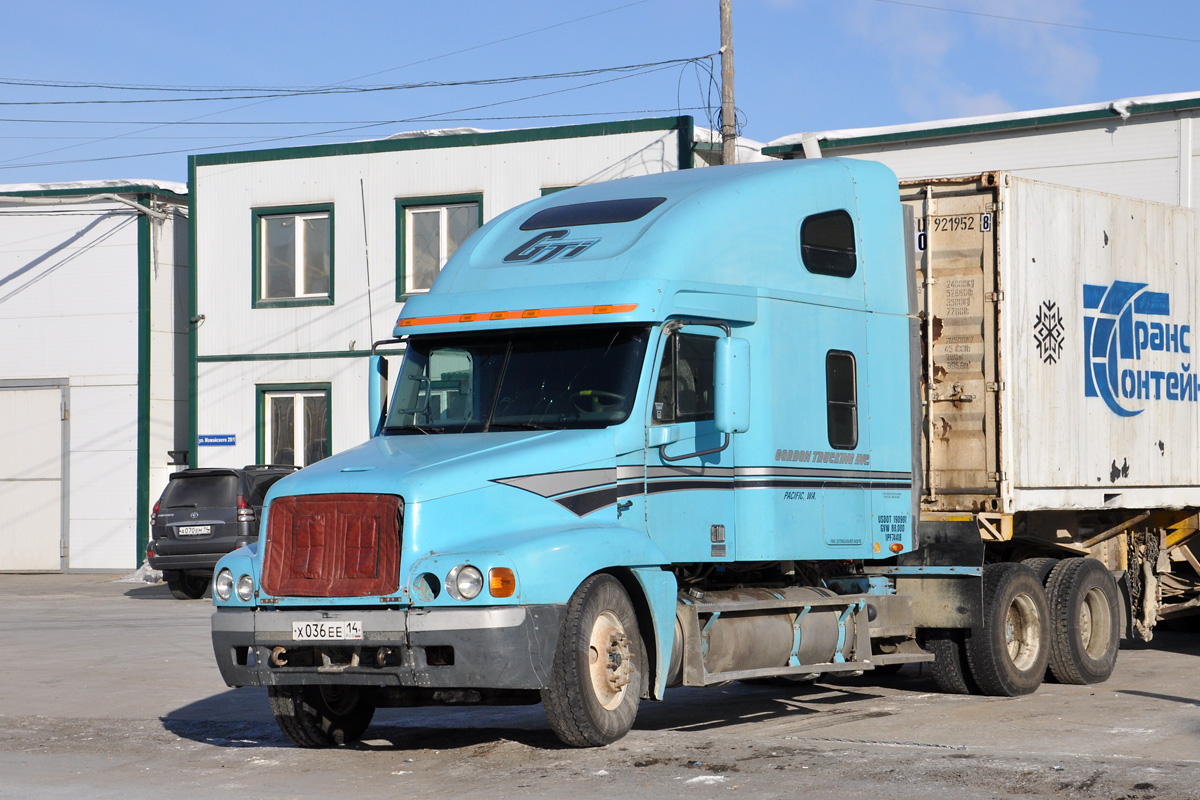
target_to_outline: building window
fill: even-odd
[[[253,215],[254,307],[267,307],[333,304],[333,205],[285,208],[255,209]]]
[[[292,386],[258,386],[258,457],[261,463],[307,466],[330,455],[329,433],[331,425],[329,384],[308,384]]]
[[[849,212],[838,210],[809,216],[802,222],[800,236],[802,261],[809,272],[847,278],[855,274],[857,263],[853,222]]]
[[[715,338],[674,332],[668,339],[659,371],[655,392],[653,414],[653,424],[666,424],[714,419],[715,375]]]
[[[428,291],[437,275],[448,259],[469,236],[482,225],[482,194],[397,199],[397,300],[401,301],[411,295]]]
[[[841,351],[828,351],[826,361],[828,437],[831,448],[851,450],[856,449],[858,436],[857,421],[856,368],[853,354]]]

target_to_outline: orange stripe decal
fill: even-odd
[[[493,321],[574,316],[616,314],[631,312],[637,308],[637,304],[622,304],[618,305],[601,305],[540,309],[530,309],[488,312],[482,312],[424,317],[402,318],[398,321],[398,325],[403,328],[429,325],[466,323],[482,320]]]

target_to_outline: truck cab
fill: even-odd
[[[215,570],[213,638],[218,667],[229,686],[268,685],[274,714],[288,737],[305,747],[341,743],[362,734],[376,707],[432,703],[543,702],[555,733],[570,745],[605,745],[628,731],[641,698],[661,699],[668,685],[705,685],[769,675],[803,676],[933,659],[918,643],[912,598],[895,590],[900,564],[915,552],[920,475],[920,412],[913,375],[919,373],[919,337],[896,178],[879,164],[832,159],[691,170],[579,187],[514,208],[476,232],[449,261],[429,293],[407,301],[386,349],[403,346],[402,361],[374,359],[370,439],[282,480],[269,492],[259,542],[223,558]],[[977,595],[980,564],[960,574]]]

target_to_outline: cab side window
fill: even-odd
[[[832,350],[827,353],[826,365],[828,437],[831,448],[851,450],[856,449],[858,436],[857,419],[856,368],[853,353]]]
[[[715,375],[715,338],[674,332],[668,340],[660,366],[653,404],[653,424],[666,424],[714,419]]]

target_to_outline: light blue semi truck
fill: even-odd
[[[984,469],[995,490],[947,485],[970,471],[930,469],[949,438],[986,401],[965,378],[944,386],[930,343],[943,336],[928,308],[945,303],[961,332],[997,322],[972,322],[964,328],[965,307],[999,300],[1000,289],[961,277],[942,281],[941,301],[931,293],[928,255],[942,230],[993,236],[1000,203],[946,215],[964,219],[952,225],[930,211],[934,193],[902,198],[895,176],[880,164],[838,159],[707,168],[585,186],[530,202],[493,219],[456,252],[428,293],[405,303],[392,342],[406,345],[389,377],[383,357],[372,357],[372,438],[278,482],[268,497],[259,543],[226,556],[215,570],[213,648],[223,677],[230,686],[265,685],[280,729],[299,746],[329,746],[359,737],[378,708],[443,703],[544,703],[551,727],[567,745],[598,746],[620,739],[633,724],[640,700],[661,700],[668,686],[704,686],[749,678],[808,678],[925,662],[944,691],[1015,695],[1035,691],[1049,667],[1063,682],[1101,682],[1113,671],[1123,623],[1130,623],[1129,561],[1083,557],[1097,554],[1093,540],[1129,517],[1056,511],[1051,524],[1012,505],[1011,477]],[[961,343],[937,355],[968,373],[979,365]],[[999,192],[994,174],[959,194]]]

